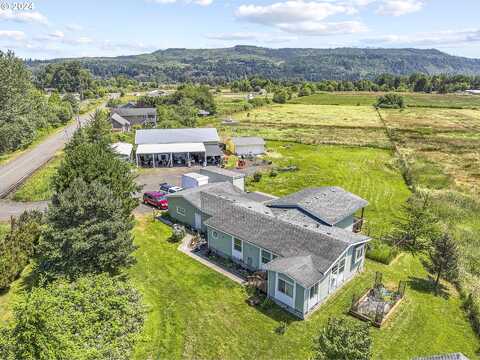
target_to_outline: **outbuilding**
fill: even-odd
[[[220,161],[222,154],[219,144],[219,137],[216,128],[189,128],[185,129],[158,129],[136,130],[135,142],[137,146],[136,157],[136,162],[138,166],[147,167],[162,167],[185,166],[216,164]]]
[[[200,174],[208,176],[209,180],[209,183],[229,182],[235,186],[239,189],[243,191],[245,187],[244,182],[245,178],[245,174],[238,172],[213,166],[209,166],[199,170]]]
[[[239,156],[248,155],[260,155],[265,153],[265,140],[260,137],[233,137],[227,141],[227,149],[232,153]]]
[[[123,159],[129,161],[131,160],[132,156],[133,145],[129,143],[122,142],[118,142],[111,145],[111,146],[113,150],[116,154]]]
[[[182,175],[182,183],[181,187],[184,189],[187,189],[199,187],[205,185],[209,183],[209,179],[208,176],[197,173],[189,173]]]

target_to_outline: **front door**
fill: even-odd
[[[197,213],[195,213],[195,229],[197,230],[201,230],[202,225],[202,221],[201,214]]]

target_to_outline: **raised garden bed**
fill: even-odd
[[[352,305],[349,312],[352,315],[362,320],[370,322],[373,325],[380,328],[384,324],[394,311],[405,295],[405,282],[400,281],[397,289],[393,290],[384,286],[381,273],[376,273],[374,286],[366,291],[363,295],[359,297],[355,294],[352,300]]]

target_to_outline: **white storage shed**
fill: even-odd
[[[189,173],[182,175],[182,188],[187,189],[199,187],[205,185],[209,183],[209,177],[198,173],[192,173],[194,172],[190,173]]]

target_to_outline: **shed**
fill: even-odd
[[[132,151],[133,149],[133,145],[129,143],[122,142],[118,142],[111,145],[111,146],[115,153],[119,155],[122,158],[126,160],[131,160]]]
[[[237,155],[259,155],[265,153],[265,140],[260,137],[233,137],[227,141],[227,149],[231,152]]]
[[[208,176],[197,173],[189,173],[182,175],[182,188],[187,189],[199,187],[208,184],[209,180]]]
[[[244,187],[245,174],[213,166],[209,166],[199,170],[200,174],[205,175],[209,177],[209,183],[227,182],[231,183],[244,192],[245,185]]]

